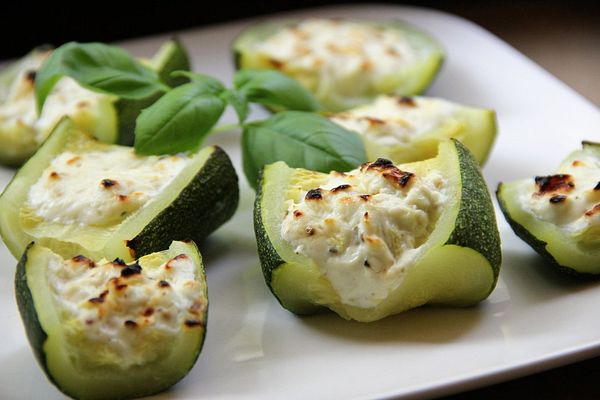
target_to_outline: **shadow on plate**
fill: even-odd
[[[600,284],[600,279],[583,278],[561,272],[554,266],[545,261],[542,257],[533,251],[524,251],[504,250],[503,255],[502,277],[510,291],[512,297],[524,297],[529,301],[545,301],[554,298],[583,291],[596,289]]]
[[[475,327],[483,315],[483,307],[479,305],[474,307],[460,308],[426,306],[412,310],[377,321],[366,323],[345,320],[332,313],[327,313],[304,317],[301,320],[310,328],[351,341],[372,342],[407,342],[440,343],[452,341],[466,334]]]

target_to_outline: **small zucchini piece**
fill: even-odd
[[[173,242],[167,250],[147,255],[128,265],[119,259],[95,261],[81,255],[70,259],[64,259],[47,248],[33,243],[27,247],[17,267],[15,278],[16,300],[31,347],[38,362],[51,382],[66,395],[78,399],[119,399],[140,397],[161,392],[178,382],[191,370],[202,348],[206,328],[208,305],[206,281],[201,256],[193,242]]]
[[[424,92],[436,75],[443,61],[444,53],[438,43],[430,36],[405,23],[397,21],[368,21],[319,19],[315,18],[299,21],[284,20],[259,23],[244,30],[233,43],[234,62],[237,69],[255,68],[264,69],[276,69],[296,79],[313,93],[325,110],[336,112],[367,103],[379,94],[415,95]]]
[[[160,94],[147,99],[133,101],[93,92],[82,87],[70,78],[62,78],[48,98],[40,116],[37,115],[34,92],[35,73],[52,51],[48,46],[33,51],[0,74],[0,165],[19,166],[33,154],[63,116],[69,116],[80,129],[87,131],[103,142],[110,143],[132,144],[135,121],[142,109],[147,107],[156,101]],[[178,41],[169,41],[163,45],[159,51],[152,59],[144,61],[147,66],[157,71],[162,79],[169,85],[180,85],[186,78],[170,78],[170,73],[176,70],[189,70],[190,66],[186,51]]]
[[[327,174],[288,167],[285,163],[279,162],[265,166],[255,204],[254,222],[259,255],[266,283],[284,308],[298,314],[311,314],[328,307],[344,318],[368,322],[426,304],[465,306],[476,304],[486,298],[495,287],[501,262],[500,241],[491,199],[477,163],[466,147],[456,140],[441,142],[437,157],[424,161],[397,166],[384,159],[362,165],[359,169],[345,173],[334,172]]]
[[[100,143],[75,127],[69,119],[64,119],[37,152],[17,173],[0,197],[0,234],[15,258],[22,254],[27,244],[32,241],[51,248],[66,258],[81,253],[93,258],[116,257],[129,260],[167,247],[171,240],[191,239],[199,242],[229,219],[235,211],[239,197],[237,176],[229,158],[223,150],[215,146],[209,146],[195,153],[170,156],[137,156],[130,147]]]
[[[380,157],[388,158],[397,164],[423,160],[436,157],[439,142],[452,138],[457,139],[468,148],[482,166],[485,162],[494,142],[497,130],[495,114],[493,110],[476,108],[458,104],[441,99],[428,97],[380,96],[372,103],[354,108],[344,112],[329,115],[330,119],[347,129],[355,131],[361,135],[366,149],[368,158],[373,159]]]
[[[600,143],[583,142],[581,150],[574,151],[561,164],[555,174],[499,184],[496,194],[502,211],[506,219],[516,234],[549,262],[564,272],[581,275],[600,275]]]

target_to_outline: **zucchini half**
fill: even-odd
[[[51,48],[45,47],[34,50],[0,74],[0,165],[19,166],[33,154],[63,116],[69,116],[79,128],[89,132],[103,142],[110,143],[132,144],[135,121],[141,110],[155,102],[160,96],[159,94],[143,100],[134,100],[119,99],[113,96],[93,92],[83,88],[70,78],[62,79],[48,98],[41,115],[37,115],[34,92],[35,73],[52,51]],[[190,70],[190,64],[186,51],[178,41],[169,41],[164,44],[152,59],[143,61],[150,68],[156,70],[161,78],[169,85],[178,85],[185,81],[185,78],[173,78],[168,75],[175,70]]]
[[[444,178],[447,192],[433,227],[419,248],[417,255],[405,269],[403,280],[375,305],[367,307],[359,306],[341,300],[344,294],[336,291],[332,282],[315,260],[309,258],[283,238],[282,224],[289,211],[290,200],[314,193],[311,189],[321,187],[329,175],[311,171],[289,168],[283,161],[265,166],[255,204],[254,222],[259,255],[266,283],[283,307],[297,314],[311,314],[328,307],[344,318],[367,322],[376,320],[425,304],[464,306],[472,305],[485,299],[495,287],[501,262],[500,240],[490,196],[475,159],[460,142],[453,140],[441,143],[437,158],[399,166],[402,171],[410,171],[418,176],[433,170]],[[351,227],[343,234],[358,235],[357,227]],[[379,164],[390,165],[388,161],[381,159],[365,166]],[[353,287],[360,288],[365,281],[358,277]],[[313,235],[313,229],[306,228],[306,235]],[[395,173],[391,170],[386,172],[392,179]],[[314,229],[328,229],[323,224]],[[352,217],[341,211],[346,220]],[[387,220],[384,213],[380,220]],[[372,267],[365,261],[365,267]]]
[[[450,138],[457,139],[468,148],[482,166],[487,160],[495,139],[497,128],[494,110],[471,107],[432,97],[380,96],[372,103],[328,116],[331,120],[347,129],[355,131],[361,135],[369,160],[381,157],[388,158],[397,164],[425,160],[436,156],[439,143]]]
[[[515,233],[552,265],[564,272],[581,275],[600,275],[600,143],[583,142],[581,150],[574,151],[561,164],[555,175],[543,176],[506,183],[500,183],[496,192],[500,207],[506,219]]]
[[[161,392],[180,380],[190,371],[199,355],[204,341],[208,307],[207,289],[201,256],[193,242],[173,242],[167,250],[147,255],[128,265],[120,260],[95,262],[83,256],[65,260],[47,248],[33,243],[28,246],[17,267],[15,278],[16,299],[30,345],[38,362],[51,382],[68,396],[79,399],[118,399],[140,397]]]
[[[229,158],[223,150],[215,146],[209,146],[197,152],[184,156],[188,162],[170,183],[141,207],[121,218],[117,215],[111,222],[90,224],[68,223],[55,217],[46,220],[27,206],[30,188],[49,172],[44,172],[55,158],[67,151],[83,157],[90,152],[106,152],[107,160],[111,151],[126,149],[133,152],[133,148],[100,143],[76,128],[67,118],[57,125],[54,131],[38,151],[17,173],[0,197],[0,234],[9,249],[15,257],[19,257],[31,241],[50,248],[67,258],[81,253],[93,258],[118,257],[127,260],[166,248],[172,240],[192,240],[199,242],[229,219],[236,210],[239,196],[237,176]],[[105,184],[103,180],[90,182],[94,188]],[[86,169],[80,172],[82,182],[86,177]],[[128,165],[118,165],[115,170],[127,169]],[[95,209],[99,204],[90,202],[90,209]],[[80,193],[71,193],[69,198],[74,198]],[[138,155],[139,160],[149,159]],[[88,198],[94,200],[92,191]],[[111,178],[108,171],[106,178]]]
[[[301,20],[284,20],[259,23],[244,30],[235,40],[232,47],[236,69],[256,68],[261,69],[276,69],[296,79],[313,93],[325,110],[336,112],[367,103],[379,94],[415,95],[424,92],[437,74],[443,62],[444,53],[439,44],[427,34],[405,23],[398,21],[363,21],[316,19]],[[318,65],[301,65],[295,62],[289,64],[287,59],[279,58],[264,51],[263,43],[283,32],[289,32],[305,26],[308,24],[332,25],[341,30],[325,48],[338,46],[339,38],[345,39],[341,44],[352,47],[356,43],[350,43],[345,29],[354,27],[374,32],[375,39],[371,38],[365,42],[370,43],[386,35],[398,35],[395,41],[403,40],[404,49],[409,49],[415,55],[411,61],[379,76],[375,76],[373,65],[382,61],[377,59],[365,59],[360,68],[356,68],[342,76],[328,75],[342,68],[346,68],[350,62],[335,66],[335,56],[329,58],[317,57]],[[285,51],[296,47],[283,43],[277,50]],[[302,53],[291,58],[296,61],[306,54],[306,47],[298,46],[304,49]]]

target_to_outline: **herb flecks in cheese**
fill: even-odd
[[[325,183],[289,200],[281,228],[282,237],[291,245],[296,253],[301,254],[314,261],[328,279],[344,304],[367,308],[374,307],[387,297],[389,293],[401,284],[407,270],[414,262],[433,229],[440,214],[446,191],[444,178],[436,172],[430,171],[420,175],[399,169],[387,160],[381,159],[365,164],[358,169],[344,173],[331,172]]]
[[[272,67],[283,71],[298,79],[317,94],[334,93],[340,96],[372,95],[386,78],[396,76],[404,69],[429,56],[428,51],[411,43],[402,31],[377,25],[343,20],[321,19],[309,19],[276,32],[255,48],[259,55],[267,60]]]
[[[440,127],[456,114],[459,108],[456,104],[440,99],[432,98],[385,96],[379,96],[375,101],[369,104],[329,116],[331,120],[349,130],[354,131],[371,140],[382,145],[391,146],[402,144],[409,144],[415,137],[432,131]]]
[[[594,227],[600,227],[600,190],[598,190],[600,175],[600,161],[594,157],[583,155],[575,160],[563,162],[556,175],[544,176],[538,176],[531,180],[523,181],[520,200],[526,210],[539,219],[556,224],[574,233],[583,232]]]
[[[172,182],[188,163],[189,157],[184,155],[166,156],[137,156],[132,148],[120,146],[104,146],[104,150],[100,150],[81,153],[63,152],[54,158],[38,180],[30,189],[26,208],[32,211],[38,217],[46,221],[64,224],[103,226],[118,224],[154,198]]]
[[[65,327],[64,339],[68,347],[73,347],[72,357],[79,357],[74,361],[81,367],[98,365],[126,367],[144,365],[163,359],[168,356],[173,342],[182,330],[205,326],[204,313],[207,306],[202,285],[194,277],[198,267],[192,258],[182,255],[162,263],[151,259],[149,263],[127,265],[120,260],[93,262],[84,257],[76,257],[67,261],[54,254],[46,273],[53,300],[58,311],[59,322]]]

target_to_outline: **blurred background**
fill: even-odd
[[[250,1],[211,0],[197,1],[166,0],[141,2],[122,0],[101,0],[93,2],[35,1],[3,1],[0,13],[0,61],[22,55],[33,47],[42,43],[60,44],[70,40],[87,41],[114,41],[153,34],[180,30],[287,10],[306,8],[329,4],[356,3],[367,3],[363,1],[270,0]],[[503,39],[531,58],[600,107],[600,1],[586,0],[529,0],[514,2],[498,0],[483,1],[469,0],[448,0],[444,1],[409,1],[401,3],[434,8],[459,15],[477,23]]]

